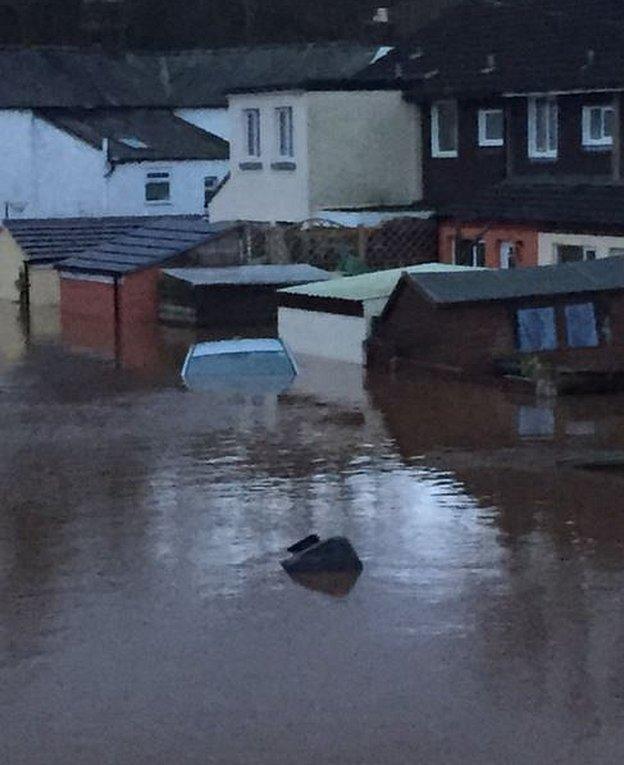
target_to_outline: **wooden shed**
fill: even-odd
[[[535,379],[542,372],[553,372],[565,390],[567,380],[571,389],[593,380],[599,388],[602,379],[609,388],[624,372],[624,257],[610,257],[601,260],[513,270],[471,270],[454,274],[421,273],[404,275],[391,296],[368,346],[368,364],[373,367],[407,362],[411,366],[481,375],[506,373]]]
[[[251,265],[215,268],[163,268],[159,286],[159,318],[164,322],[207,327],[266,325],[277,322],[277,301],[276,290],[282,287],[326,280],[332,276],[329,272],[307,264],[290,264],[286,265]]]

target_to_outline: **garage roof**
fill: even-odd
[[[124,275],[157,266],[206,242],[220,235],[225,231],[239,226],[239,222],[209,223],[202,219],[167,220],[163,219],[151,222],[139,228],[133,228],[116,237],[78,255],[58,263],[55,267],[64,272],[74,272],[98,274]]]
[[[187,268],[178,268],[164,269],[163,273],[168,276],[185,282],[194,286],[231,285],[251,285],[300,284],[314,280],[325,280],[331,278],[331,274],[325,270],[306,264],[292,264],[288,265],[253,265],[213,268],[214,267]]]

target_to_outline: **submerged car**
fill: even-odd
[[[255,394],[264,393],[279,393],[285,391],[291,384],[298,372],[294,359],[282,341],[274,338],[257,338],[202,342],[194,344],[188,351],[182,370],[182,378],[187,388],[194,390],[227,392],[231,391]]]

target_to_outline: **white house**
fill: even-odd
[[[231,176],[215,197],[210,207],[212,220],[242,219],[272,222],[294,222],[316,217],[332,218],[334,213],[340,216],[345,208],[387,208],[412,205],[422,197],[419,108],[403,100],[400,90],[335,88],[322,85],[300,89],[236,92],[229,96]]]
[[[0,176],[0,201],[3,218],[27,217],[32,218],[93,216],[202,214],[205,210],[208,200],[228,169],[228,144],[224,139],[200,129],[163,109],[126,109],[0,110],[0,154],[2,165]]]

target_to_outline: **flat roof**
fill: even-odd
[[[194,286],[233,285],[253,285],[300,284],[312,281],[318,281],[330,279],[331,275],[328,271],[306,264],[270,265],[252,265],[225,267],[207,267],[173,268],[162,269],[162,273],[172,278],[183,281]]]
[[[282,293],[340,300],[360,301],[388,297],[392,292],[403,274],[440,273],[474,271],[475,268],[433,262],[373,272],[350,277],[337,278],[322,282],[316,282],[299,286],[284,288],[278,292]]]

